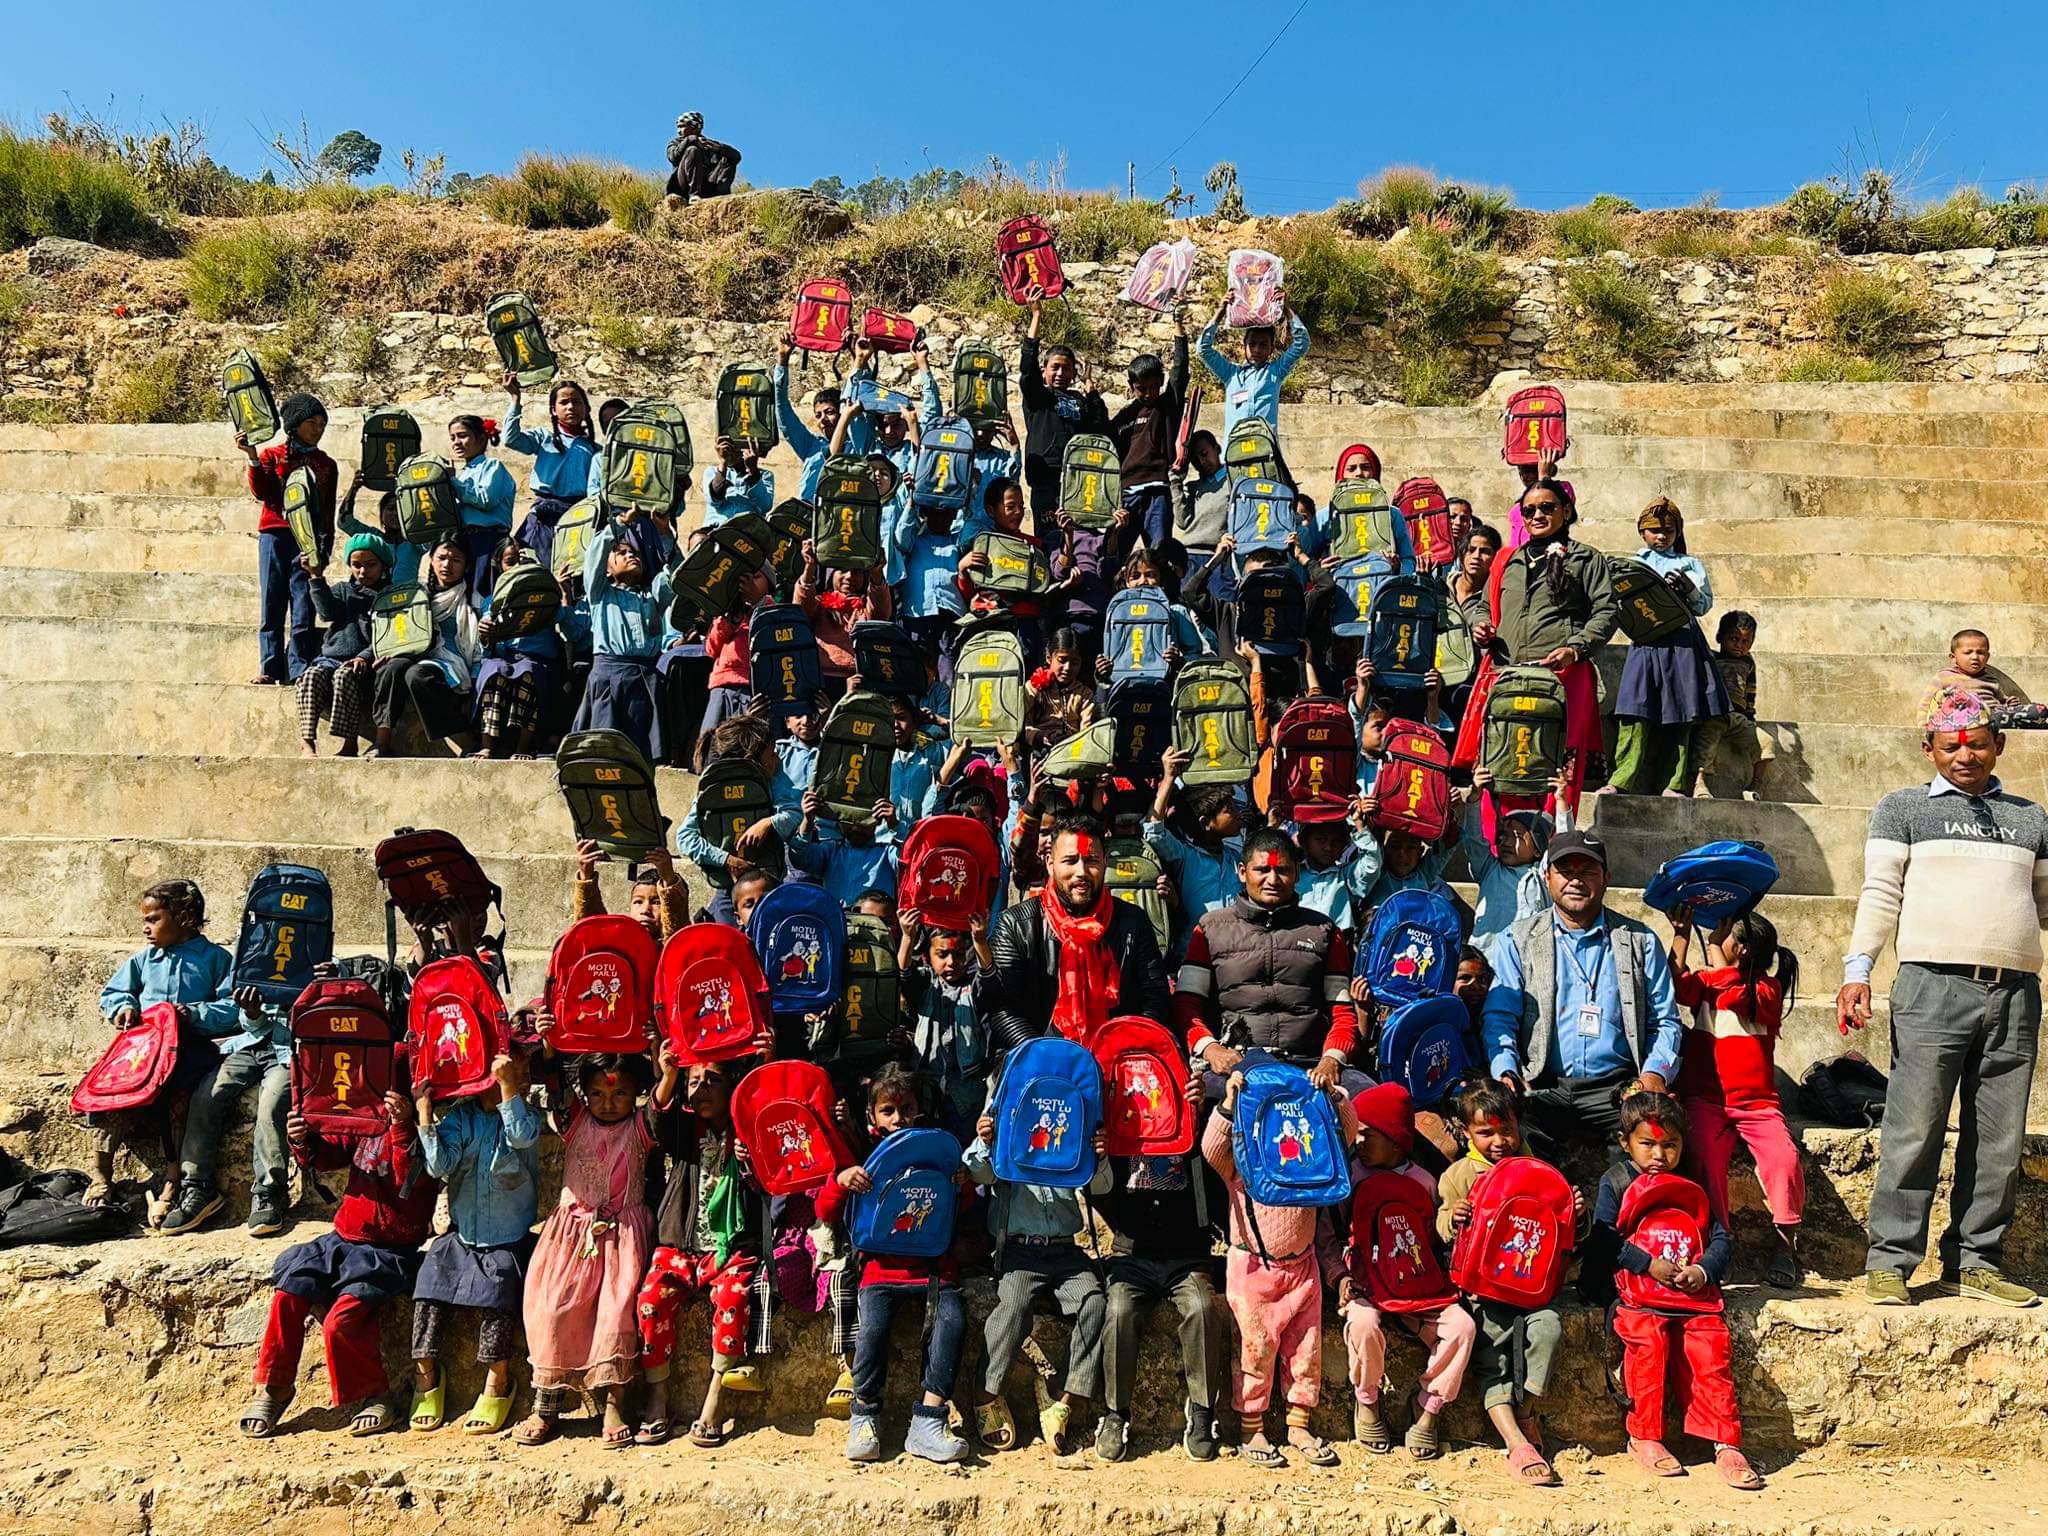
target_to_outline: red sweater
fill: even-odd
[[[1702,972],[1682,971],[1674,976],[1676,1000],[1681,1008],[1692,1010],[1685,1022],[1677,1087],[1679,1096],[1739,1108],[1775,1108],[1779,1106],[1774,1067],[1775,1044],[1783,1021],[1783,987],[1776,979],[1764,978],[1757,983],[1755,1017],[1750,1018],[1747,991],[1731,966]]]
[[[386,1135],[387,1169],[365,1170],[357,1156],[360,1142],[309,1135],[303,1146],[314,1168],[323,1171],[348,1170],[347,1181],[334,1218],[334,1233],[343,1240],[405,1250],[416,1248],[430,1233],[440,1183],[425,1172],[414,1132],[393,1130]]]
[[[950,1251],[936,1260],[897,1256],[863,1255],[864,1263],[859,1282],[861,1286],[884,1284],[924,1285],[934,1277],[945,1283],[957,1283],[959,1275],[958,1263]],[[818,1190],[814,1198],[817,1216],[821,1223],[836,1224],[842,1219],[852,1193],[833,1178]],[[960,1210],[964,1211],[972,1195],[971,1190],[961,1190]]]
[[[1190,1052],[1198,1052],[1218,1035],[1220,1016],[1214,994],[1212,958],[1206,933],[1199,924],[1191,931],[1181,972],[1191,969],[1208,973],[1207,985],[1181,985],[1173,996],[1173,1023],[1183,1034]],[[1335,1053],[1348,1061],[1358,1043],[1357,1013],[1348,993],[1353,953],[1341,930],[1332,935],[1326,965],[1326,986],[1329,1026],[1321,1047],[1323,1053]]]
[[[710,687],[751,687],[749,627],[749,613],[736,621],[724,614],[714,620],[705,638],[706,653],[713,661],[709,682]]]
[[[316,518],[323,534],[331,535],[334,526],[338,473],[335,462],[319,448],[304,448],[288,438],[260,449],[257,461],[247,467],[247,482],[251,493],[261,504],[259,531],[282,530],[289,527],[282,513],[283,481],[294,468],[311,466],[319,493]]]

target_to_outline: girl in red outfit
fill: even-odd
[[[294,1152],[316,1169],[348,1169],[347,1183],[330,1232],[283,1251],[274,1268],[274,1294],[254,1373],[255,1393],[238,1421],[243,1435],[268,1439],[293,1398],[307,1321],[321,1316],[333,1406],[359,1405],[348,1432],[360,1438],[391,1428],[400,1420],[383,1364],[379,1335],[380,1309],[392,1297],[411,1296],[439,1187],[426,1173],[418,1148],[414,1107],[403,1094],[392,1090],[384,1096],[392,1126],[384,1135],[335,1140],[315,1134],[294,1109],[285,1124]]]
[[[746,712],[752,699],[750,628],[751,615],[772,590],[772,573],[766,567],[740,579],[733,605],[713,621],[705,637],[705,654],[712,662],[707,703],[693,756],[701,772],[711,732],[724,720]]]
[[[1706,939],[1707,970],[1693,972],[1686,963],[1693,928],[1687,912],[1676,912],[1670,956],[1678,1005],[1688,1010],[1676,1092],[1688,1115],[1692,1162],[1708,1194],[1715,1218],[1729,1224],[1728,1167],[1739,1140],[1750,1149],[1780,1242],[1766,1274],[1769,1285],[1795,1290],[1802,1279],[1795,1247],[1806,1195],[1799,1149],[1788,1128],[1776,1089],[1774,1051],[1783,1018],[1791,1005],[1799,970],[1797,956],[1780,945],[1775,925],[1756,911],[1725,921]]]

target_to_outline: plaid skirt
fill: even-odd
[[[330,719],[332,735],[338,740],[347,741],[369,734],[371,710],[373,673],[367,669],[349,669],[325,657],[312,662],[302,673],[297,684],[296,699],[300,738],[309,742],[316,740],[321,717]]]

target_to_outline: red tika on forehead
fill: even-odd
[[[1283,870],[1289,867],[1290,861],[1278,849],[1269,849],[1253,866],[1259,870]]]
[[[1097,841],[1090,833],[1078,832],[1074,836],[1076,854],[1083,859],[1097,857],[1100,851]]]
[[[1646,1132],[1651,1140],[1661,1142],[1667,1139],[1667,1134],[1663,1126],[1657,1121],[1653,1119],[1642,1122],[1642,1127]]]

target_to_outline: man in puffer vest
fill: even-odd
[[[1307,1069],[1319,1088],[1338,1084],[1357,1041],[1357,1022],[1349,991],[1352,957],[1349,942],[1329,919],[1299,903],[1297,890],[1301,864],[1299,850],[1285,834],[1267,827],[1247,837],[1239,867],[1243,893],[1229,905],[1203,914],[1191,933],[1174,1000],[1175,1024],[1184,1030],[1190,1053],[1205,1066],[1214,1098],[1251,1051]],[[1369,1082],[1354,1071],[1358,1088]]]

